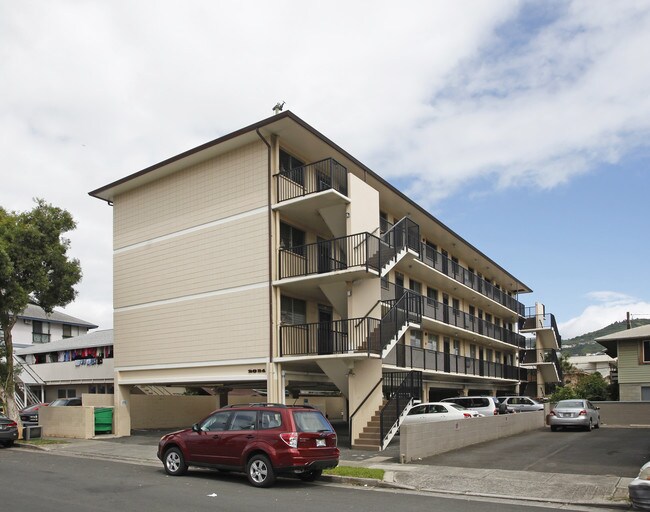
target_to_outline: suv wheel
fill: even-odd
[[[182,453],[178,447],[172,447],[165,453],[164,458],[164,466],[166,473],[172,476],[178,476],[182,475],[186,473],[188,468],[186,464]]]
[[[299,475],[300,480],[307,482],[312,482],[319,478],[322,474],[322,470],[314,470],[312,471],[306,472]]]
[[[272,466],[268,458],[264,455],[260,454],[256,454],[251,457],[247,465],[247,476],[250,483],[256,487],[270,487],[275,481],[276,477]]]

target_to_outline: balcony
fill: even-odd
[[[418,299],[421,304],[420,309],[424,325],[428,319],[483,336],[520,348],[524,348],[525,344],[525,337],[517,333],[454,308],[427,297],[415,293],[411,291],[409,293]],[[390,296],[403,293],[403,289],[389,282],[388,287],[384,287],[382,291],[384,296]],[[447,334],[453,334],[454,329],[449,329]]]
[[[524,316],[525,312],[525,306],[514,298],[495,286],[441,253],[436,251],[431,247],[422,242],[420,253],[420,260],[429,267],[434,269],[446,276],[460,283],[516,313],[520,316]]]
[[[378,355],[382,352],[380,320],[368,317],[296,325],[281,325],[280,330],[280,356],[306,356],[356,354],[367,356],[374,354]]]
[[[323,240],[315,243],[280,249],[279,254],[279,279],[284,279],[356,270],[367,274],[371,269],[377,275],[385,259],[390,257],[388,249],[383,247],[379,238],[368,233],[357,234],[328,240]],[[349,275],[345,279],[352,279]]]
[[[514,380],[520,380],[521,373],[519,367],[486,361],[468,357],[400,344],[395,347],[383,362],[399,367],[427,371],[435,371],[453,374],[480,377]]]
[[[329,190],[334,190],[347,197],[347,168],[331,158],[323,160],[280,172],[276,175],[277,195],[277,201],[281,202]]]
[[[535,306],[525,309],[525,317],[521,323],[519,331],[522,333],[536,333],[537,348],[558,350],[561,349],[561,338],[554,315],[549,313],[541,314],[536,314]]]

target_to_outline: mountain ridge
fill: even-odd
[[[627,329],[627,321],[615,322],[601,329],[581,335],[562,341],[562,346],[561,353],[573,356],[586,355],[600,352],[604,352],[605,348],[594,340],[597,338],[618,332],[623,331]],[[638,327],[644,325],[650,324],[650,319],[633,319],[630,323],[632,328]]]

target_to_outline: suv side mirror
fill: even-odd
[[[196,423],[192,425],[192,430],[195,432],[201,432],[201,430],[198,424],[199,423]]]

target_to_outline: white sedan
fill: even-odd
[[[428,402],[413,406],[408,412],[402,423],[405,424],[453,420],[465,419],[469,418],[483,416],[475,410],[467,409],[454,403]]]

